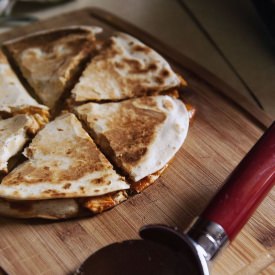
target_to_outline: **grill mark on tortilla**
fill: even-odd
[[[63,185],[63,189],[69,189],[71,187],[71,183],[67,183]]]
[[[49,181],[53,184],[58,184],[62,181],[68,181],[68,182],[76,180],[93,171],[98,171],[105,168],[110,166],[106,161],[101,159],[99,155],[96,147],[93,143],[89,143],[84,139],[76,138],[76,142],[72,143],[68,143],[64,145],[70,148],[78,147],[82,150],[75,150],[70,156],[72,164],[65,170],[58,169],[58,161],[52,163],[51,167],[56,165],[57,169],[55,170],[49,170],[48,167],[49,163],[45,166],[38,167],[32,166],[31,162],[27,162],[22,165],[26,166],[20,172],[16,173],[12,177],[5,181],[5,185],[20,185],[21,182],[25,182],[27,184],[36,184],[36,183]],[[48,148],[41,146],[39,149],[41,150],[42,154],[47,155],[51,153]],[[29,147],[28,154],[32,155],[32,151]],[[79,160],[81,160],[81,165],[79,164]],[[65,150],[62,147],[61,150]],[[103,177],[101,181],[104,181]]]
[[[104,143],[110,144],[104,136],[97,137],[93,130],[89,128],[89,127],[85,121],[86,119],[79,114],[72,108],[72,110],[78,118],[82,126],[82,127],[94,142],[94,143],[97,147],[99,150],[104,156],[111,164],[116,173],[122,177],[127,177],[127,175],[119,166],[114,159],[115,159],[115,155],[111,148],[110,149],[110,145],[104,146],[101,145]],[[111,185],[111,181],[108,181],[107,185]],[[106,148],[107,147],[108,148],[108,152],[105,152],[107,151],[102,148]],[[125,181],[128,183],[128,180]],[[101,142],[99,141],[100,139],[101,141]]]
[[[151,50],[149,47],[140,45],[133,45],[132,50],[135,52],[143,52],[147,54],[149,54],[149,53]]]
[[[92,129],[88,127],[88,131],[96,143],[104,154],[114,166],[118,173],[125,175],[125,172],[121,171],[123,163],[130,166],[134,166],[147,152],[147,148],[151,141],[154,137],[155,129],[166,119],[166,115],[164,113],[153,110],[148,110],[143,107],[141,108],[137,107],[130,101],[121,102],[121,107],[120,111],[116,113],[108,123],[107,126],[110,130],[101,135],[96,136]],[[142,104],[152,107],[156,107],[156,103],[151,97],[145,97],[140,99]],[[137,148],[137,144],[141,144],[141,146]]]
[[[73,96],[79,103],[87,100],[102,101],[110,99],[124,99],[147,95],[155,91],[159,93],[172,87],[176,87],[180,85],[179,79],[164,58],[160,56],[153,50],[132,37],[121,33],[111,37],[105,46],[86,68],[79,82],[72,91]],[[105,80],[111,80],[112,85]]]
[[[59,99],[55,103],[54,110],[51,110],[55,118],[58,114],[56,109],[61,110],[57,107],[64,101],[59,101],[64,93],[69,95],[68,91],[71,90],[78,80],[86,64],[91,58],[92,54],[96,47],[95,38],[95,34],[85,29],[77,28],[78,29],[58,30],[47,33],[39,34],[32,37],[27,37],[25,41],[23,40],[16,41],[10,44],[4,45],[5,50],[13,64],[20,79],[23,80],[25,88],[27,89],[34,98],[39,99],[38,102],[42,102],[41,95],[42,93],[43,101],[48,100],[43,97],[43,94],[47,94],[47,92],[37,93],[37,90],[42,90],[39,87],[39,82],[36,77],[35,83],[30,77],[30,73],[29,68],[31,68],[37,64],[41,68],[34,68],[32,73],[34,72],[42,72],[47,75],[56,75],[55,71],[69,64],[75,64],[74,67],[69,66],[69,70],[64,67],[64,73],[62,70],[62,77],[55,80],[53,85],[60,88],[63,92],[59,94]],[[36,61],[36,57],[34,53],[29,53],[29,62],[27,63],[22,58],[25,50],[31,49],[32,48],[38,48],[43,51],[44,54],[49,55],[45,58],[43,58],[43,62],[33,62],[33,57]],[[54,52],[54,47],[57,45],[64,45],[65,51]],[[45,68],[50,68],[51,70],[49,74],[45,73]],[[78,60],[71,60],[75,55],[79,55]],[[47,62],[54,62],[54,66],[49,66],[48,67]],[[63,84],[62,78],[67,79]],[[61,63],[58,66],[58,58]],[[52,71],[51,67],[56,68]],[[19,63],[19,66],[14,63]]]
[[[154,134],[158,125],[162,123],[166,119],[166,115],[164,113],[137,107],[130,101],[121,104],[122,108],[113,117],[106,126],[112,130],[110,130],[104,133],[105,137],[110,141],[110,145],[115,153],[117,159],[127,164],[134,165],[146,154],[148,146],[154,137]],[[141,103],[152,107],[156,106],[155,102],[149,98],[143,98]],[[140,143],[140,147],[136,146]]]

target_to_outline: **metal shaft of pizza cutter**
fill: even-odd
[[[169,241],[174,246],[179,246],[180,240],[186,241],[186,238],[196,252],[197,256],[200,260],[202,265],[203,274],[209,274],[206,265],[207,261],[212,261],[222,248],[233,240],[274,185],[275,181],[275,121],[249,152],[229,176],[220,190],[214,197],[200,216],[191,225],[184,234],[175,229],[160,225],[151,225],[145,226],[140,230],[140,234],[143,239],[151,240],[169,245]]]

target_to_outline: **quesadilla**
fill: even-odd
[[[105,157],[97,148],[93,141],[81,126],[81,124],[73,114],[67,113],[57,118],[45,126],[34,138],[29,146],[24,150],[24,154],[28,159],[8,174],[2,181],[0,185],[0,197],[3,198],[17,200],[38,200],[60,198],[72,198],[97,196],[102,195],[120,190],[128,189],[129,185],[125,182],[124,178],[117,174],[110,163]]]
[[[96,56],[92,59],[91,63],[87,66],[75,87],[72,89],[72,96],[76,102],[110,100],[118,100],[158,93],[164,91],[177,87],[182,83],[186,84],[171,68],[167,61],[156,52],[135,38],[124,33],[119,33],[111,37],[107,46]]]
[[[104,42],[95,37],[102,30],[97,27],[76,26],[43,31],[4,43],[4,52],[8,58],[0,51],[0,173],[0,217],[63,219],[100,213],[115,206],[124,201],[131,195],[139,193],[156,181],[169,164],[185,140],[190,122],[195,112],[193,106],[186,105],[179,99],[183,94],[180,88],[186,85],[186,81],[176,74],[166,60],[156,52],[135,38],[123,33],[117,33]],[[50,106],[54,120],[48,123]],[[17,161],[15,168],[11,169],[13,160]],[[63,110],[68,110],[59,116],[54,117]],[[20,162],[16,159],[22,151]],[[27,145],[31,136],[33,141]],[[12,68],[19,75],[18,79]]]
[[[20,70],[24,77],[32,88],[34,92],[41,102],[51,108],[53,108],[58,100],[66,90],[70,89],[74,84],[83,67],[90,57],[96,46],[95,41],[95,34],[102,30],[98,27],[76,26],[50,30],[36,33],[11,41],[5,44],[5,48]]]
[[[4,120],[0,120],[0,172],[8,173],[8,162],[10,158],[14,156],[23,149],[23,147],[29,139],[29,135],[32,134],[32,135],[36,133],[40,127],[38,123],[34,120],[32,116],[22,115],[18,115]]]
[[[0,110],[0,114],[3,114],[5,116],[9,116],[14,115],[20,113],[25,114],[29,114],[34,115],[41,124],[48,122],[48,109],[46,106],[38,104],[27,92],[15,74],[12,70],[7,60],[2,51],[0,51]]]
[[[103,152],[107,156],[119,167],[123,170],[126,175],[136,182],[149,175],[161,169],[172,159],[183,143],[187,134],[189,123],[189,114],[183,102],[168,96],[151,96],[127,100],[120,102],[100,104],[96,103],[89,103],[76,107],[75,111],[78,117],[85,122],[92,136]]]

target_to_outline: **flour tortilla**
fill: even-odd
[[[40,104],[34,99],[30,96],[21,83],[13,71],[6,58],[2,51],[0,51],[0,113],[11,116],[20,113],[30,114],[34,115],[38,118],[45,123],[48,121],[48,108],[45,106]]]
[[[135,38],[125,33],[118,33],[110,39],[109,44],[100,54],[93,58],[91,62],[84,71],[79,81],[72,91],[72,96],[76,102],[110,100],[118,100],[141,96],[152,93],[156,93],[177,87],[183,82],[171,68],[167,61],[159,54]]]
[[[58,100],[67,89],[71,88],[85,63],[90,58],[91,54],[95,47],[95,35],[102,30],[98,27],[78,26],[71,26],[58,29],[52,29],[47,31],[39,32],[14,40],[8,42],[3,44],[17,65],[25,78],[43,104],[47,105],[48,107],[53,108]]]
[[[14,156],[22,150],[24,145],[28,142],[30,138],[30,134],[34,134],[38,131],[40,127],[38,123],[31,116],[23,115],[18,115],[4,120],[0,120],[0,172],[8,173],[8,162],[10,158]]]
[[[183,143],[187,135],[189,124],[189,114],[183,102],[168,96],[152,96],[127,100],[121,102],[100,104],[96,103],[88,103],[75,108],[76,115],[85,122],[91,134],[103,152],[119,166],[132,180],[136,182],[147,176],[161,169],[172,159]]]
[[[38,200],[60,198],[72,198],[97,196],[120,190],[128,189],[129,185],[125,182],[123,177],[119,176],[113,169],[111,164],[97,148],[93,141],[81,126],[81,124],[73,114],[67,113],[57,118],[45,126],[34,138],[28,148],[25,149],[24,154],[28,160],[16,168],[3,179],[0,185],[0,197],[8,199],[19,200]]]

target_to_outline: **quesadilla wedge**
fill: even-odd
[[[34,120],[32,116],[22,115],[18,115],[4,120],[0,120],[0,172],[8,173],[8,160],[22,150],[24,145],[28,142],[30,138],[29,134],[33,135],[38,131],[40,127],[38,123]]]
[[[183,102],[168,96],[151,96],[127,100],[121,102],[100,104],[96,103],[89,103],[76,107],[75,111],[78,117],[86,123],[90,133],[105,155],[109,157],[117,166],[121,168],[130,179],[136,182],[149,175],[161,169],[172,159],[183,143],[186,137],[189,125],[189,114]]]
[[[96,56],[92,59],[91,63],[87,66],[75,87],[72,89],[72,97],[76,102],[110,100],[118,100],[158,93],[164,91],[174,88],[185,82],[173,71],[167,61],[156,52],[135,38],[124,33],[118,33],[111,37],[108,45]]]
[[[31,97],[27,92],[15,74],[12,70],[7,60],[2,51],[0,51],[0,113],[4,116],[10,116],[15,115],[20,113],[25,114],[34,115],[41,124],[48,122],[48,115],[49,117],[48,108],[45,106],[40,104]]]
[[[34,138],[29,146],[24,150],[24,154],[28,159],[4,177],[0,186],[0,197],[3,198],[17,200],[38,200],[60,198],[72,198],[97,196],[120,190],[128,189],[129,185],[125,182],[123,177],[119,176],[105,157],[97,148],[93,141],[81,126],[81,124],[73,114],[67,113],[57,118],[45,126]]]
[[[102,30],[98,27],[74,26],[76,27],[67,27],[40,32],[35,33],[9,42],[5,43],[5,48],[20,70],[24,77],[32,88],[34,92],[41,102],[51,108],[53,108],[58,100],[66,90],[70,89],[74,84],[78,76],[81,72],[82,68],[89,59],[95,47],[95,34]]]

